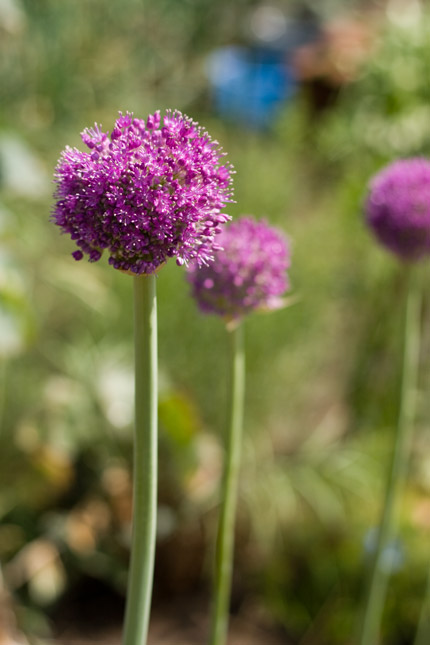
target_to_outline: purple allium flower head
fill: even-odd
[[[376,174],[371,182],[369,194],[365,206],[367,222],[381,243],[405,261],[415,261],[426,255],[430,254],[430,161],[423,158],[412,158],[395,161]]]
[[[73,255],[77,261],[87,255],[90,261],[98,261],[105,248],[109,255],[109,262],[114,268],[138,274],[151,274],[170,257],[175,257],[179,265],[192,260],[201,265],[211,261],[217,248],[216,237],[229,216],[221,212],[227,202],[231,202],[231,166],[223,161],[224,154],[206,132],[190,119],[177,111],[166,111],[162,123],[159,111],[149,116],[146,121],[134,118],[132,114],[120,115],[110,135],[102,131],[98,125],[82,132],[82,139],[90,151],[82,152],[69,146],[63,151],[55,172],[56,202],[52,220],[77,243],[78,249]]]
[[[215,254],[215,261],[210,265],[199,267],[194,262],[189,265],[187,277],[199,306],[204,313],[215,313],[233,321],[256,309],[276,309],[283,305],[281,297],[289,286],[286,271],[290,265],[290,255],[287,241],[281,232],[271,227],[264,221],[256,221],[251,217],[242,217],[223,229],[218,240],[221,247]]]

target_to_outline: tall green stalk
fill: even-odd
[[[389,572],[383,565],[383,555],[395,531],[396,525],[396,508],[397,500],[403,486],[408,464],[410,439],[415,415],[417,379],[418,375],[420,335],[421,292],[416,269],[410,268],[408,278],[408,290],[406,308],[403,368],[401,388],[399,417],[392,458],[387,481],[384,506],[379,528],[377,546],[371,571],[370,582],[365,602],[365,607],[358,641],[359,645],[374,645],[378,643],[383,608],[385,601]]]
[[[223,477],[220,516],[217,537],[217,547],[214,584],[214,591],[210,640],[210,645],[225,645],[227,637],[233,563],[235,521],[238,491],[243,423],[245,377],[245,363],[243,329],[241,323],[230,332],[231,340],[231,385],[230,390],[228,431],[225,440],[225,461]]]
[[[134,277],[135,370],[135,416],[133,530],[123,645],[146,645],[148,631],[154,568],[157,500],[157,320],[156,297],[156,275]]]
[[[425,594],[418,625],[414,645],[429,645],[430,641],[430,569],[428,574]]]

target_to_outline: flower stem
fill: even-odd
[[[135,372],[135,417],[133,527],[132,543],[123,641],[123,645],[144,645],[147,641],[153,579],[155,547],[157,498],[157,320],[156,297],[156,277],[152,275],[134,277]]]
[[[362,645],[375,645],[378,641],[383,608],[385,600],[389,574],[388,567],[383,565],[383,557],[395,531],[396,521],[396,508],[397,500],[405,479],[410,451],[409,447],[416,406],[416,394],[419,360],[421,292],[416,269],[410,268],[408,278],[408,290],[406,307],[403,367],[398,424],[393,453],[386,486],[385,500],[379,528],[376,550],[372,567],[358,643]]]
[[[245,376],[245,363],[243,329],[241,323],[230,332],[231,338],[231,384],[229,396],[229,416],[228,429],[225,441],[225,461],[223,477],[220,515],[217,538],[217,547],[214,582],[214,592],[210,641],[210,645],[225,645],[227,637],[233,563],[235,518],[236,512],[241,451],[243,420]]]
[[[417,630],[415,638],[414,645],[428,645],[430,642],[430,571],[429,569],[427,580],[425,595],[422,607]]]

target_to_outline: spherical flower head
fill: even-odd
[[[370,183],[370,188],[365,207],[367,221],[379,241],[400,258],[405,261],[412,262],[418,260],[430,253],[430,161],[423,158],[412,158],[397,161],[389,165],[377,174]]]
[[[178,111],[167,111],[162,120],[159,112],[149,116],[146,121],[134,118],[132,114],[120,115],[111,133],[103,132],[98,125],[82,132],[82,139],[88,148],[85,152],[68,147],[63,151],[55,172],[56,191],[53,221],[76,242],[78,249],[72,254],[77,261],[88,255],[89,261],[98,261],[105,250],[109,255],[109,262],[114,268],[137,274],[151,274],[170,257],[175,257],[178,265],[194,261],[199,265],[212,261],[216,236],[230,216],[221,212],[227,202],[231,202],[231,166],[223,161],[224,154],[204,129]]]
[[[269,310],[278,308],[284,305],[281,297],[290,286],[286,272],[290,265],[290,255],[287,241],[281,232],[271,227],[264,221],[257,221],[250,217],[242,217],[224,228],[218,239],[221,248],[215,253],[215,261],[211,264],[200,268],[193,262],[188,268],[187,277],[192,287],[193,294],[201,310],[206,313],[213,313],[224,317],[230,321],[235,321],[254,310],[261,309]]]

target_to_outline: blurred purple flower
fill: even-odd
[[[166,111],[162,125],[159,111],[146,120],[134,119],[132,114],[120,115],[110,135],[101,131],[100,126],[85,130],[81,135],[90,152],[84,152],[68,147],[63,151],[55,172],[56,191],[53,221],[76,242],[79,249],[72,254],[77,261],[88,255],[90,261],[98,261],[106,248],[109,255],[109,262],[115,268],[138,274],[151,274],[170,257],[175,257],[178,265],[194,260],[199,265],[210,262],[217,247],[215,239],[229,216],[220,212],[231,200],[231,165],[222,161],[224,154],[206,132],[190,119],[177,111]]]
[[[430,253],[430,161],[423,158],[413,158],[396,161],[377,173],[370,184],[370,190],[365,206],[367,222],[380,242],[405,261],[415,261]]]
[[[289,286],[286,271],[290,265],[290,255],[286,239],[281,232],[271,227],[264,221],[256,221],[250,217],[243,217],[223,229],[218,239],[221,249],[216,251],[214,263],[199,268],[195,263],[189,264],[187,278],[192,286],[193,294],[203,312],[217,314],[232,320],[238,319],[255,309],[275,309],[283,306],[282,296]]]

